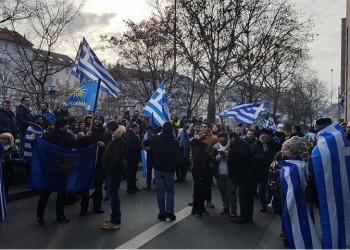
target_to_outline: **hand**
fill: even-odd
[[[84,138],[85,136],[86,135],[82,132],[78,132],[78,135],[77,133],[78,138]]]
[[[88,131],[85,136],[90,137],[92,136],[93,132],[92,131]]]
[[[36,134],[33,133],[30,138],[31,142],[32,141],[36,140]]]
[[[105,143],[101,141],[97,141],[97,145],[101,147],[105,147]]]

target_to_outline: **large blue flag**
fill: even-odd
[[[97,147],[98,146],[94,145],[84,149],[66,149],[51,143],[39,137],[34,144],[31,172],[29,183],[29,187],[33,189],[51,191],[82,191],[94,188],[94,170]]]
[[[290,248],[295,249],[307,249],[322,248],[320,240],[317,234],[316,228],[313,219],[311,205],[304,200],[304,193],[307,182],[307,168],[304,161],[296,160],[281,161],[281,171],[280,176],[282,189],[285,197],[285,201],[284,205],[282,218],[288,242]]]
[[[241,123],[245,125],[249,125],[253,123],[257,118],[261,112],[266,110],[270,105],[270,103],[264,103],[260,104],[256,103],[250,103],[248,104],[243,104],[224,111],[220,113],[220,116],[224,118],[228,117],[232,117],[239,123]]]
[[[99,89],[99,85],[98,81],[94,81],[96,82],[92,82],[88,83],[74,91],[74,93],[66,99],[65,106],[66,107],[82,107],[86,110],[88,111],[95,112],[96,107],[96,103],[98,96]]]
[[[6,200],[4,188],[3,184],[2,171],[2,162],[0,159],[0,221],[1,221],[5,220],[6,210]],[[1,158],[2,156],[2,152],[0,152],[0,156]],[[2,147],[0,144],[0,151],[1,151]]]
[[[106,92],[114,97],[115,97],[120,93],[120,89],[117,83],[113,78],[105,67],[104,67],[99,59],[90,47],[85,38],[83,38],[83,41],[80,46],[77,57],[72,70],[72,74],[76,76],[80,81],[84,80],[89,81],[96,81],[101,80],[101,90]]]
[[[350,144],[347,139],[345,134],[339,124],[335,123],[322,130],[317,134],[318,138],[317,144],[312,153],[312,160],[318,195],[323,244],[324,248],[335,249],[340,249],[349,248],[350,244],[350,155]]]
[[[168,108],[167,95],[165,89],[165,88],[164,80],[159,86],[157,90],[154,93],[145,107],[143,111],[143,113],[147,115],[148,117],[152,119],[153,117],[154,124],[157,126],[162,126],[165,122],[170,120],[169,107]]]

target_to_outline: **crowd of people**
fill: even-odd
[[[134,195],[141,191],[150,189],[154,183],[159,211],[158,216],[159,221],[176,220],[174,212],[175,201],[174,196],[175,189],[174,182],[182,183],[186,181],[188,170],[192,173],[193,183],[193,197],[189,204],[192,208],[192,215],[197,217],[208,216],[210,209],[215,207],[212,201],[212,189],[215,182],[220,190],[222,205],[221,215],[229,215],[232,223],[250,223],[253,219],[254,196],[258,197],[261,205],[260,213],[267,212],[268,205],[273,202],[276,213],[282,213],[283,205],[283,195],[279,186],[280,161],[284,159],[296,159],[307,161],[315,141],[315,133],[325,126],[331,124],[330,119],[318,120],[315,131],[303,134],[299,125],[294,125],[290,139],[285,139],[285,133],[257,127],[252,128],[239,124],[230,129],[218,124],[211,124],[201,118],[174,117],[169,121],[158,127],[152,126],[151,119],[141,114],[136,110],[126,112],[122,115],[115,115],[113,120],[106,122],[102,115],[87,114],[80,122],[69,114],[68,109],[62,106],[51,112],[46,101],[40,103],[40,110],[35,113],[30,109],[30,98],[23,97],[13,113],[11,101],[4,101],[0,110],[0,141],[4,149],[2,157],[2,178],[7,196],[14,166],[25,162],[30,165],[33,149],[31,145],[39,137],[52,143],[68,149],[88,147],[94,143],[98,146],[94,173],[95,189],[91,195],[88,190],[77,190],[77,192],[57,192],[56,213],[58,222],[66,223],[70,220],[64,215],[64,206],[80,199],[81,203],[80,217],[88,214],[89,198],[93,200],[93,212],[100,214],[104,213],[101,204],[103,197],[103,185],[107,188],[106,200],[110,200],[111,216],[100,226],[105,229],[119,229],[121,222],[119,188],[122,181],[126,180],[127,194]],[[37,225],[45,225],[44,215],[47,202],[52,190],[41,190],[37,208]],[[136,176],[141,160],[141,150],[147,153],[147,176],[145,186],[141,187],[137,185]],[[344,129],[350,139],[350,122]],[[15,145],[15,141],[19,139],[19,151]],[[286,237],[282,229],[281,237],[286,241]],[[307,191],[312,192],[312,186]],[[307,197],[311,200],[312,194]]]

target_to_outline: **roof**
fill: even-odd
[[[70,65],[74,63],[74,61],[68,56],[63,54],[57,53],[50,51],[50,52],[42,50],[36,50],[34,51],[38,53],[38,56],[44,60],[48,59],[49,62],[54,64],[61,65]]]
[[[23,36],[17,32],[15,31],[9,30],[6,28],[0,28],[0,40],[4,40],[16,43],[20,43],[24,45],[26,45],[31,47],[34,45],[29,41]]]

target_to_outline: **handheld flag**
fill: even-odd
[[[252,103],[248,104],[243,104],[224,111],[220,113],[220,116],[224,117],[232,117],[239,123],[241,123],[245,125],[249,125],[253,123],[257,118],[261,112],[266,110],[270,105],[270,103],[264,103],[260,104],[256,103]]]
[[[190,157],[189,140],[186,129],[186,125],[184,123],[181,136],[180,141],[180,146],[183,147],[184,151],[184,155],[185,159],[189,160],[190,158]]]
[[[271,130],[272,131],[276,131],[276,125],[274,121],[274,120],[270,114],[269,116],[265,121],[262,126],[267,129]]]
[[[84,149],[68,149],[60,147],[41,138],[38,138],[34,144],[31,172],[29,183],[29,187],[33,189],[51,191],[79,191],[88,190],[94,187],[94,171],[97,147],[96,144]]]
[[[101,80],[101,90],[115,97],[119,94],[120,90],[118,85],[104,66],[90,47],[85,38],[83,38],[83,42],[81,44],[78,52],[77,57],[72,70],[72,74],[77,77],[80,81],[84,80],[89,81],[94,81]]]
[[[38,137],[40,137],[44,132],[43,128],[39,125],[34,123],[29,123],[29,125],[26,131],[24,149],[23,156],[23,160],[26,162],[31,163],[32,159],[32,151],[33,153],[32,144],[31,135],[34,134]]]
[[[339,124],[335,123],[318,132],[317,144],[312,152],[312,160],[318,195],[323,244],[324,248],[331,249],[341,249],[348,248],[350,244],[350,192],[349,188],[350,184],[350,144],[347,139],[345,134]]]
[[[74,93],[66,99],[65,107],[83,107],[85,110],[95,112],[97,101],[99,89],[99,84],[96,80],[95,82],[92,82],[88,83],[74,91]]]
[[[281,161],[281,171],[280,176],[282,189],[285,197],[285,203],[284,203],[282,219],[288,241],[289,248],[294,249],[319,249],[323,247],[317,234],[316,228],[313,219],[311,205],[304,200],[304,193],[307,182],[306,177],[307,176],[306,169],[306,165],[304,161],[296,160]]]
[[[152,119],[153,116],[154,125],[158,126],[162,126],[165,122],[170,120],[169,108],[168,107],[167,96],[166,94],[164,80],[159,86],[157,90],[154,93],[145,107],[143,111],[143,113]]]

